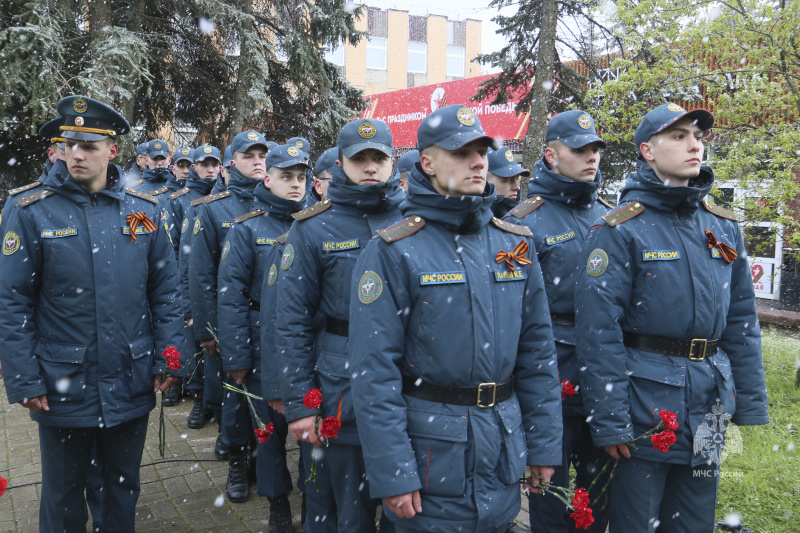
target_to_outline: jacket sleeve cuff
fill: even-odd
[[[22,391],[13,393],[6,387],[9,404],[13,404],[21,402],[29,398],[33,398],[47,394],[47,388],[43,385],[38,385],[29,387]]]
[[[395,456],[370,460],[366,467],[370,481],[370,496],[376,499],[396,496],[413,492],[422,488],[416,466],[416,459],[412,451],[411,456],[399,459]]]
[[[285,409],[285,414],[287,422],[292,422],[299,419],[311,416],[317,414],[315,410],[306,408],[302,403],[298,404],[291,402],[293,403],[285,403],[284,407]]]
[[[627,432],[610,436],[593,436],[592,441],[596,447],[602,447],[628,443],[634,440],[634,436],[632,432]]]
[[[731,421],[737,425],[742,426],[746,426],[765,425],[769,423],[769,415],[748,415],[740,416],[734,415]]]

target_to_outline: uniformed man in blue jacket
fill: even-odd
[[[23,404],[38,423],[42,465],[42,482],[39,523],[40,531],[86,532],[84,489],[94,444],[99,458],[103,477],[102,527],[119,532],[133,532],[139,491],[139,470],[149,415],[156,402],[154,391],[167,389],[184,370],[172,371],[164,380],[165,359],[160,353],[169,346],[181,346],[181,326],[177,300],[177,268],[164,228],[156,224],[160,215],[155,198],[126,188],[122,169],[109,163],[118,153],[115,137],[131,130],[126,120],[113,108],[85,96],[70,96],[59,101],[58,112],[66,118],[62,128],[66,143],[66,166],[48,174],[41,190],[23,198],[7,222],[0,259],[0,302],[5,311],[0,318],[0,355],[9,402]]]
[[[577,277],[582,273],[583,247],[592,225],[610,209],[598,199],[597,190],[601,182],[599,167],[601,149],[607,145],[597,134],[593,118],[583,111],[577,110],[557,114],[548,123],[545,135],[546,145],[544,155],[534,166],[534,178],[530,181],[527,200],[511,211],[505,219],[510,222],[527,226],[532,232],[536,252],[543,275],[558,357],[559,380],[566,381],[562,394],[562,409],[564,429],[561,463],[556,467],[552,481],[556,486],[569,487],[571,464],[577,472],[576,486],[588,489],[591,485],[590,498],[596,499],[607,478],[605,473],[592,485],[609,456],[602,450],[593,445],[586,420],[587,414],[580,397],[579,366],[575,352],[574,296]],[[562,502],[550,494],[531,496],[529,512],[532,531],[539,533],[575,531],[575,526]],[[604,533],[607,525],[607,512],[597,505],[593,509],[594,522],[588,531]],[[511,175],[517,171],[503,168],[496,171],[503,175]],[[507,155],[499,159],[512,166],[513,159]]]
[[[266,496],[270,502],[270,533],[289,533],[293,531],[288,495],[293,486],[287,466],[285,445],[288,429],[279,394],[264,395],[269,389],[262,387],[262,380],[279,384],[281,377],[276,371],[262,377],[262,350],[260,329],[262,292],[266,273],[268,283],[275,284],[281,255],[279,243],[285,242],[293,219],[291,215],[302,209],[305,192],[306,171],[309,167],[307,156],[293,145],[284,145],[270,151],[266,160],[267,175],[264,181],[255,188],[254,210],[235,219],[235,223],[227,235],[221,258],[218,279],[218,314],[220,350],[224,355],[222,365],[229,378],[263,400],[252,399],[252,404],[262,424],[274,423],[275,432],[271,438],[257,446],[257,483],[259,495]],[[278,309],[269,309],[272,319],[271,335],[274,335],[274,319]],[[258,422],[249,411],[253,427],[258,428]],[[275,408],[267,404],[271,401]]]
[[[404,191],[408,191],[408,184],[409,176],[414,167],[420,161],[420,155],[418,150],[412,150],[405,153],[398,159],[397,166],[397,170],[400,175],[400,185]]]
[[[498,198],[492,209],[497,218],[503,218],[508,212],[519,204],[519,194],[522,178],[530,175],[530,171],[522,167],[515,161],[512,151],[506,146],[501,146],[497,151],[489,147],[488,156],[488,169],[487,180],[495,186],[495,191]]]
[[[320,201],[326,198],[329,183],[332,177],[331,170],[335,165],[338,158],[338,148],[334,147],[328,149],[320,156],[314,169],[313,192],[316,200]]]
[[[192,230],[193,235],[189,260],[189,280],[190,296],[195,335],[204,349],[206,392],[210,382],[224,379],[220,352],[216,338],[219,333],[217,318],[218,265],[223,252],[226,234],[233,225],[235,218],[251,211],[254,200],[254,190],[265,177],[266,141],[260,133],[251,130],[237,134],[232,144],[232,166],[226,190],[208,197],[196,207],[196,216]],[[248,413],[247,403],[241,395],[226,391],[222,402],[221,443],[229,449],[229,472],[225,493],[232,502],[241,502],[249,500],[246,447],[253,433]]]
[[[423,120],[418,129],[419,164],[411,171],[408,196],[401,208],[407,219],[382,231],[367,246],[352,276],[349,354],[351,384],[372,497],[383,498],[383,512],[394,521],[397,531],[487,532],[504,531],[520,509],[520,481],[528,463],[537,482],[552,476],[552,466],[561,460],[561,410],[553,340],[540,269],[534,258],[530,230],[493,218],[494,186],[487,183],[487,148],[495,141],[485,134],[478,118],[464,105],[452,105],[438,109]]]
[[[297,214],[281,260],[278,285],[277,350],[280,368],[285,369],[283,397],[285,411],[293,437],[300,442],[310,466],[310,445],[321,446],[315,426],[316,412],[303,405],[303,398],[310,389],[319,388],[323,396],[322,410],[324,417],[334,416],[343,424],[336,439],[331,439],[324,451],[333,487],[340,532],[367,532],[375,530],[375,514],[380,501],[370,498],[350,391],[350,351],[348,347],[350,294],[349,285],[358,255],[376,231],[399,220],[398,205],[403,197],[392,163],[392,137],[388,126],[380,120],[361,119],[345,124],[338,136],[339,164],[333,168],[327,199]],[[306,523],[320,519],[313,515],[310,505]],[[315,490],[309,483],[306,488],[307,498],[311,498]],[[381,531],[391,528],[391,523],[384,520]],[[314,324],[324,320],[324,327],[320,332]]]
[[[137,145],[136,150],[135,158],[129,167],[126,171],[126,178],[130,184],[137,181],[141,178],[142,173],[147,167],[146,163],[147,159],[147,142],[144,142]]]
[[[744,243],[736,214],[704,201],[715,180],[711,169],[702,165],[704,133],[713,125],[713,116],[705,110],[686,111],[672,102],[650,111],[635,130],[635,143],[639,152],[636,168],[622,189],[619,208],[600,219],[586,244],[583,264],[576,288],[576,329],[582,400],[588,412],[593,441],[619,460],[611,485],[610,533],[657,531],[707,533],[713,532],[721,452],[728,421],[741,425],[768,424],[767,397],[755,300]],[[678,415],[673,445],[665,434],[667,452],[656,449],[649,438],[636,442],[636,449],[627,444],[655,427],[663,410]]]

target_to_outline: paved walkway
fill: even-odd
[[[185,399],[179,406],[164,409],[167,429],[165,459],[161,459],[158,450],[158,408],[151,413],[149,430],[141,467],[141,492],[137,508],[137,532],[218,532],[233,533],[268,532],[269,506],[267,499],[255,494],[255,486],[251,484],[251,500],[242,504],[232,504],[224,498],[227,464],[214,460],[213,447],[218,431],[213,423],[200,430],[187,430],[186,419],[193,403]],[[27,410],[18,405],[9,406],[4,388],[0,385],[0,476],[5,477],[13,488],[0,498],[0,532],[34,533],[38,531],[39,482],[41,478],[37,425],[29,418]],[[299,449],[294,441],[287,442],[290,473],[296,478]],[[290,496],[296,531],[300,533],[300,493],[295,489]],[[523,508],[516,523],[528,527],[527,503],[523,497]]]

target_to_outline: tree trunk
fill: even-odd
[[[251,34],[253,30],[252,25],[252,20],[248,18],[242,23],[240,30],[240,54],[238,62],[237,77],[233,101],[233,108],[231,114],[231,126],[229,140],[244,129],[245,108],[247,104],[247,96],[250,86],[249,76],[247,75],[248,63],[248,51],[247,42],[245,35]],[[253,4],[253,0],[245,0],[242,11],[246,16],[252,15]]]
[[[537,160],[542,157],[546,126],[548,121],[548,107],[549,98],[553,88],[552,74],[555,60],[555,41],[557,28],[559,1],[555,0],[542,0],[542,25],[540,29],[537,61],[532,89],[533,95],[530,113],[530,120],[528,129],[526,134],[523,155],[523,167],[532,169]],[[528,179],[523,179],[520,199],[527,198]]]

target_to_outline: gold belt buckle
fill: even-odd
[[[478,386],[477,403],[478,408],[489,408],[495,405],[496,398],[497,384],[493,382],[489,383],[482,383]],[[485,405],[481,403],[481,393],[488,387],[492,387],[492,396],[491,403]]]
[[[705,339],[696,338],[691,340],[689,355],[689,360],[697,362],[705,360],[708,341]],[[699,356],[695,353],[700,350],[700,347],[702,347],[702,351]]]

